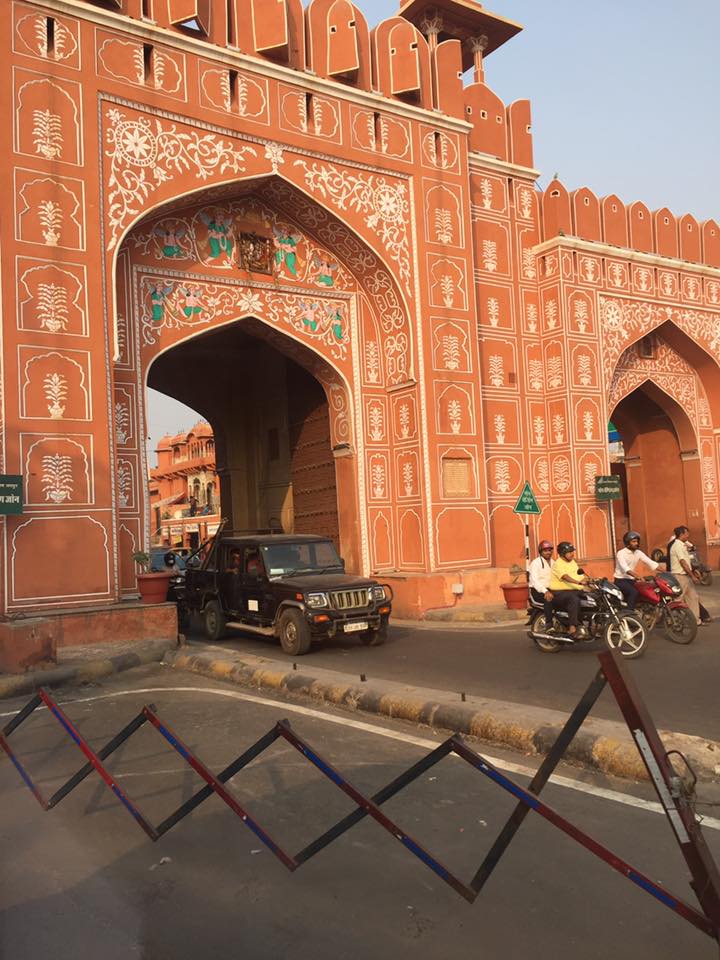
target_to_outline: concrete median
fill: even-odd
[[[131,648],[112,654],[112,647],[107,651],[112,655],[95,657],[91,656],[79,657],[75,660],[70,660],[56,667],[35,670],[22,674],[9,674],[0,676],[0,700],[35,692],[39,687],[54,688],[68,684],[93,682],[126,670],[151,663],[160,663],[167,652],[176,646],[176,641],[164,639],[135,642]]]
[[[462,733],[490,743],[532,754],[544,754],[551,746],[568,717],[563,712],[520,704],[469,696],[464,701],[459,694],[374,678],[363,682],[357,677],[305,664],[295,669],[286,661],[268,659],[208,645],[196,643],[167,652],[162,662],[173,667],[260,691],[268,691],[408,721],[442,731]],[[624,723],[595,719],[591,715],[571,743],[565,758],[569,762],[625,779],[648,780],[647,772],[628,730]],[[700,737],[668,731],[659,731],[668,750],[679,750],[685,755],[700,779],[705,781],[720,780],[720,744]]]

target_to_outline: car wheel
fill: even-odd
[[[219,640],[225,635],[226,620],[220,605],[217,600],[211,600],[206,603],[203,613],[204,627],[207,638],[212,642]]]
[[[285,611],[281,616],[279,623],[279,637],[282,649],[287,654],[293,656],[305,655],[309,651],[311,644],[311,635],[309,626],[299,611],[293,609]]]
[[[360,638],[363,644],[369,646],[379,646],[384,644],[387,639],[387,624],[382,624],[376,629],[371,629],[361,634]]]

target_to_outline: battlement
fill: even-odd
[[[386,18],[371,31],[360,9],[348,0],[312,0],[305,10],[301,0],[65,0],[63,8],[71,6],[76,14],[115,15],[111,18],[122,28],[124,19],[129,32],[143,33],[146,41],[154,35],[165,45],[191,40],[206,46],[211,56],[213,47],[302,73],[470,124],[470,149],[528,167],[532,166],[529,101],[519,101],[508,109],[484,83],[484,59],[523,28],[486,10],[472,0],[404,0],[397,15]],[[474,66],[474,82],[464,87],[463,73]],[[152,63],[153,45],[145,41],[145,63]],[[48,36],[52,36],[52,15],[48,16]],[[149,85],[153,85],[151,65],[147,70]]]
[[[638,200],[627,205],[614,194],[600,199],[586,186],[570,192],[557,178],[551,182],[541,196],[542,240],[547,241],[560,235],[573,236],[584,240],[600,242],[649,254],[683,260],[720,269],[720,225],[713,219],[699,223],[690,213],[678,218],[667,207],[652,212],[648,206]]]

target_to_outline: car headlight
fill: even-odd
[[[384,587],[381,585],[376,585],[372,587],[372,599],[375,601],[382,601],[386,599],[386,593]]]
[[[313,608],[324,608],[329,606],[328,598],[325,593],[314,593],[306,595],[305,601],[308,607]]]

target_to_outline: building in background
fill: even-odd
[[[215,465],[215,445],[212,429],[207,422],[199,421],[189,432],[161,438],[156,449],[157,465],[150,470],[149,487],[152,532],[151,539],[152,544],[170,546],[175,549],[194,549],[218,528],[219,516],[219,502],[217,477]]]

